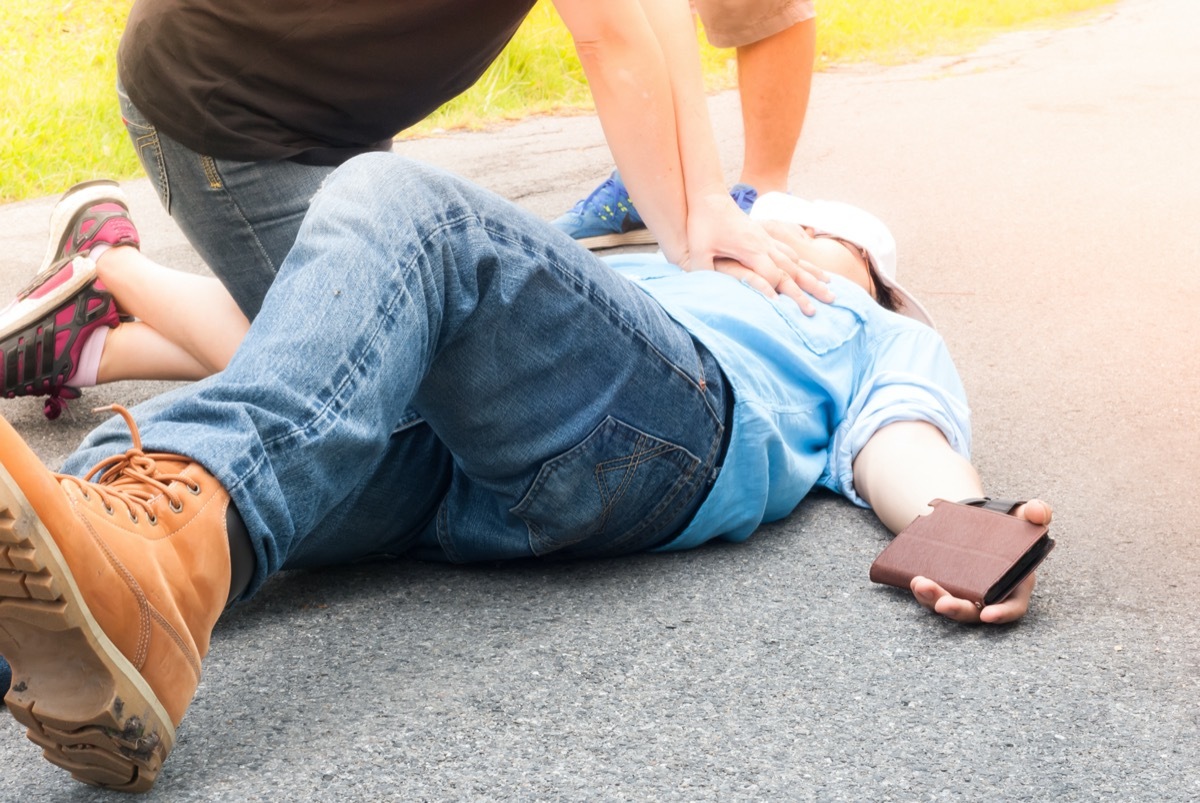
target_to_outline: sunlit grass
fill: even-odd
[[[54,193],[77,181],[102,175],[123,178],[139,175],[140,168],[120,121],[114,90],[116,48],[132,0],[0,0],[5,33],[0,49],[0,202]],[[932,54],[966,51],[995,31],[1032,24],[1063,24],[1067,14],[1111,4],[1115,0],[819,0],[818,67],[863,60],[892,63]],[[525,115],[591,107],[587,87],[568,35],[548,0],[540,0],[511,45],[474,87],[404,135],[421,137],[439,129],[472,128]],[[735,85],[733,52],[703,45],[702,51],[709,88],[718,89]]]
[[[929,0],[818,0],[818,69],[831,64],[861,61],[894,64],[932,55],[965,52],[978,46],[983,40],[999,31],[1020,27],[1061,25],[1079,21],[1078,13],[1112,5],[1114,0]]]
[[[0,0],[5,35],[0,44],[0,202],[55,192],[76,181],[101,175],[124,177],[136,174],[140,169],[120,120],[114,87],[116,46],[131,0],[88,0],[74,3],[43,0]]]

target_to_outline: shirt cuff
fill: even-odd
[[[881,374],[876,377],[873,385],[860,391],[845,419],[836,431],[831,445],[829,474],[834,480],[834,489],[861,507],[870,506],[856,494],[853,482],[853,460],[878,429],[899,421],[922,421],[937,426],[957,453],[969,460],[971,443],[970,412],[965,400],[939,387],[921,381],[917,377],[893,374]]]

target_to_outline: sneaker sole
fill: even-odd
[[[138,793],[150,789],[175,742],[175,730],[170,717],[140,673],[109,640],[92,615],[59,548],[8,471],[0,465],[0,653],[8,657],[14,679],[5,700],[13,717],[26,726],[28,738],[43,749],[43,756],[87,784]]]
[[[36,298],[20,297],[14,301],[10,309],[4,310],[0,315],[0,342],[4,342],[55,312],[84,288],[99,277],[93,262],[85,258],[76,257],[72,261],[72,276],[44,296]],[[58,272],[59,266],[55,265],[43,276],[39,275],[40,282],[27,288],[26,293],[34,292]]]
[[[61,197],[51,214],[49,246],[38,273],[20,295],[24,295],[37,289],[53,272],[53,268],[70,234],[87,208],[103,200],[111,200],[123,205],[128,211],[128,199],[115,180],[97,179],[76,184]]]
[[[626,232],[601,235],[579,239],[575,241],[589,250],[595,250],[630,245],[648,245],[657,244],[657,239],[649,230],[644,228]]]

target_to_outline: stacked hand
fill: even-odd
[[[666,256],[685,270],[714,270],[731,275],[772,299],[781,294],[793,299],[807,316],[815,313],[814,299],[827,303],[835,298],[827,285],[828,278],[824,272],[799,256],[798,245],[808,237],[801,227],[755,221],[740,210],[724,189],[707,195],[689,209],[688,224],[689,252],[681,257]]]

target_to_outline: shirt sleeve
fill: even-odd
[[[876,356],[864,369],[843,421],[836,427],[830,447],[828,467],[822,478],[822,484],[862,507],[870,507],[856,493],[853,482],[853,462],[858,453],[877,430],[897,421],[924,421],[938,427],[952,447],[965,458],[970,459],[970,412],[961,380],[942,339],[931,329],[920,327],[901,332],[879,346]]]

